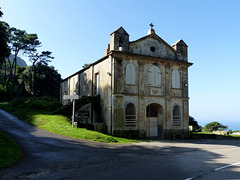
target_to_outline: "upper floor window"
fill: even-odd
[[[172,72],[172,88],[180,88],[180,74],[178,70],[174,69]]]
[[[85,71],[82,75],[83,84],[86,85],[87,83],[87,75]]]
[[[182,123],[181,116],[181,110],[179,105],[175,105],[173,108],[173,126],[177,127],[181,126],[181,121]]]
[[[67,95],[68,93],[68,81],[64,81],[64,95]]]
[[[130,84],[135,85],[136,73],[134,64],[129,63],[128,65],[127,63],[126,70],[126,84]]]
[[[95,73],[95,77],[94,88],[94,94],[99,94],[99,73]]]
[[[125,126],[136,126],[136,111],[135,107],[133,103],[128,103],[125,109]]]
[[[120,37],[119,40],[119,50],[122,51],[123,45],[123,37]]]
[[[75,77],[73,77],[72,80],[72,88],[75,89]]]
[[[151,86],[161,86],[161,73],[159,67],[155,66],[153,66],[149,69],[148,74],[148,85]]]

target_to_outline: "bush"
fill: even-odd
[[[61,106],[61,103],[56,99],[54,97],[44,96],[45,97],[33,98],[19,97],[15,98],[9,102],[10,105],[15,107],[22,108],[20,107],[35,109],[39,109],[47,111],[52,111],[56,109]]]
[[[7,100],[6,95],[6,91],[3,85],[1,83],[0,86],[0,93],[1,101],[6,101]]]
[[[26,98],[24,97],[17,97],[15,98],[9,102],[10,105],[15,106],[21,106],[25,104]]]
[[[48,111],[52,111],[56,109],[60,106],[61,106],[60,102],[56,99],[52,97],[48,97],[44,96],[45,97],[35,98],[31,98],[28,103],[28,106],[31,108],[36,109],[40,109]]]

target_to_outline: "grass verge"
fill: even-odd
[[[198,138],[213,139],[238,139],[238,140],[240,139],[240,135],[231,135],[233,134],[225,135],[214,134],[211,132],[193,132],[191,133],[193,138]]]
[[[66,116],[60,115],[52,115],[51,112],[56,109],[57,106],[59,106],[58,102],[52,99],[44,98],[33,99],[25,98],[18,98],[8,103],[4,103],[0,104],[0,108],[2,108],[15,115],[20,119],[25,121],[33,125],[54,133],[79,139],[95,141],[109,143],[126,143],[139,142],[138,140],[134,140],[123,138],[116,137],[104,134],[99,132],[88,130],[81,128],[72,127],[70,120]]]
[[[22,153],[19,147],[13,139],[4,134],[5,133],[0,132],[0,169],[2,169],[10,166],[15,162],[19,160],[22,156]]]

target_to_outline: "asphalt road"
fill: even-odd
[[[50,133],[25,123],[5,111],[0,110],[0,130],[13,137],[22,148],[24,156],[20,161],[11,167],[0,171],[0,180],[25,179],[93,179],[120,179],[162,179],[177,179],[181,180],[192,179],[240,179],[240,141],[230,140],[166,140],[156,139],[150,142],[146,142],[129,144],[109,144],[86,141],[71,138]]]

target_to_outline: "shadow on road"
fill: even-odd
[[[196,177],[200,178],[215,173],[214,169],[227,165],[218,160],[224,158],[224,155],[215,151],[217,148],[228,147],[230,148],[239,147],[238,141],[224,140],[159,140],[155,139],[155,141],[129,144],[110,144],[86,141],[67,137],[50,133],[21,121],[4,111],[0,110],[0,130],[13,137],[22,148],[25,155],[22,160],[10,168],[0,171],[0,176],[3,179],[52,179],[106,179],[184,179],[192,177]],[[225,171],[234,175],[237,172],[233,168]]]

